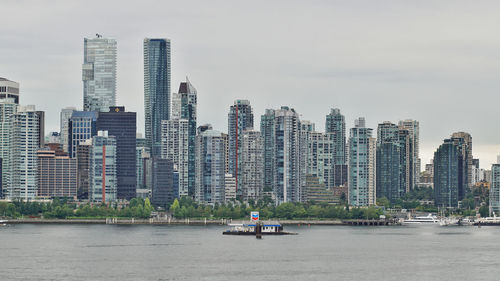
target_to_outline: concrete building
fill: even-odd
[[[57,156],[57,152],[47,147],[38,151],[37,153],[38,161],[38,182],[37,197],[42,198],[50,198],[59,197],[73,199],[77,199],[77,188],[78,184],[77,173],[77,159],[72,159],[67,156]]]
[[[28,200],[35,199],[38,186],[38,166],[37,151],[44,146],[44,111],[35,111],[35,106],[31,105],[27,106],[20,106],[17,111],[13,116],[10,162],[11,176],[11,181],[8,190],[7,197],[11,199],[19,199]]]
[[[185,119],[173,119],[162,121],[161,158],[172,160],[174,166],[174,170],[178,172],[179,180],[179,189],[176,193],[180,196],[189,196],[189,132],[189,120]]]
[[[19,83],[6,79],[7,78],[0,77],[0,100],[3,99],[13,99],[14,104],[19,104],[19,98],[20,90],[19,92],[20,87]]]
[[[69,121],[68,130],[68,152],[71,158],[76,157],[76,149],[79,144],[91,138],[97,134],[97,124],[98,113],[91,111],[74,111]]]
[[[301,157],[304,157],[301,145],[301,139],[302,139],[299,115],[295,110],[283,105],[280,109],[275,110],[267,109],[265,114],[261,118],[261,133],[264,140],[264,192],[269,191],[273,191],[276,195],[276,203],[280,204],[284,202],[301,202],[305,183],[305,168]]]
[[[15,98],[4,98],[0,100],[0,157],[2,160],[2,171],[1,175],[2,181],[2,196],[8,196],[8,191],[7,189],[10,184],[10,169],[11,147],[13,128],[14,115],[17,111],[19,105],[15,103]]]
[[[318,179],[319,183],[324,185],[326,189],[333,188],[334,186],[334,156],[335,142],[333,133],[329,133],[311,132],[308,137],[307,144],[307,155],[306,174],[310,176]]]
[[[62,108],[60,115],[60,136],[61,142],[63,145],[63,150],[68,153],[69,149],[68,145],[69,143],[69,123],[71,116],[72,118],[73,112],[77,110],[76,109],[75,107],[67,107],[63,109]]]
[[[252,108],[248,100],[235,100],[233,105],[230,108],[228,115],[228,147],[229,151],[228,160],[229,173],[233,175],[235,178],[237,186],[238,196],[241,196],[241,192],[242,188],[241,183],[239,180],[241,176],[241,137],[244,131],[253,129],[254,123],[254,117]]]
[[[225,156],[224,139],[221,133],[211,129],[200,132],[196,138],[196,157],[195,200],[200,203],[205,203],[209,204],[222,203],[225,201]]]
[[[365,127],[365,119],[361,117],[355,121],[355,127],[350,129],[350,136],[347,147],[348,149],[348,201],[351,206],[365,206],[374,205],[376,202],[376,171],[376,142],[374,138],[372,138],[372,129]]]
[[[92,202],[111,202],[117,200],[117,152],[117,146],[116,137],[108,135],[108,131],[98,131],[98,135],[92,137],[92,144],[89,155],[89,200]]]
[[[339,204],[339,197],[335,193],[333,189],[328,189],[324,184],[320,182],[319,178],[311,175],[306,175],[306,184],[305,201],[309,202],[310,201],[332,204]]]
[[[108,39],[96,34],[96,38],[84,38],[84,61],[82,67],[83,93],[83,98],[84,102],[83,107],[83,111],[108,111],[110,106],[114,106],[116,102],[116,75],[117,53],[117,45],[115,39]]]
[[[263,168],[264,162],[263,155],[263,141],[260,131],[247,130],[242,132],[242,133],[238,138],[240,142],[239,149],[239,165],[238,165],[240,173],[238,190],[242,189],[239,193],[244,201],[247,201],[251,199],[256,200],[261,198],[263,183]]]
[[[136,112],[127,112],[123,106],[113,106],[109,108],[108,112],[100,112],[97,121],[97,131],[107,131],[109,136],[114,136],[116,140],[116,144],[117,186],[117,193],[118,199],[123,199],[130,200],[136,197],[136,186],[137,182],[136,173]]]
[[[151,158],[150,153],[150,149],[147,145],[146,139],[141,136],[137,136],[136,141],[136,176],[137,180],[136,187],[136,193],[140,193],[145,194],[147,190],[151,191],[151,186],[147,185],[146,177],[147,173],[146,165],[146,161]]]
[[[151,154],[155,157],[160,155],[161,131],[161,121],[170,119],[170,104],[171,82],[171,47],[170,40],[165,38],[145,38],[143,43],[144,49],[144,97],[145,119],[145,137]]]

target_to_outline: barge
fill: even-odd
[[[297,233],[287,232],[283,231],[283,226],[279,223],[262,223],[259,222],[255,223],[241,223],[227,224],[231,228],[223,232],[222,235],[250,235],[254,236],[265,235],[297,235]]]

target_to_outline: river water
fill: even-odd
[[[246,236],[222,236],[223,226],[81,225],[24,225],[0,226],[0,280],[420,280],[500,280],[500,227],[480,227],[401,226],[391,227],[311,226],[286,226],[285,230],[300,233],[293,236],[266,236],[261,240]]]

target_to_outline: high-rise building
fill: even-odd
[[[92,144],[92,139],[89,139],[78,144],[76,149],[77,169],[77,199],[89,199],[89,191],[90,169],[90,151]]]
[[[190,82],[188,78],[186,78],[186,82],[181,82],[178,93],[173,93],[172,98],[172,119],[184,119],[188,120],[188,190],[189,196],[194,196],[195,180],[195,141],[197,129],[197,92],[193,85]]]
[[[168,207],[175,199],[173,162],[169,159],[155,158],[151,158],[152,166],[152,203],[157,206],[160,206],[164,208],[168,209]]]
[[[38,182],[37,197],[43,197],[47,198],[60,197],[75,199],[77,198],[77,159],[73,159],[67,156],[58,156],[56,151],[49,148],[45,148],[37,151],[38,163]]]
[[[108,202],[115,201],[117,198],[117,148],[116,136],[109,136],[107,131],[98,131],[97,136],[92,136],[92,143],[89,156],[90,165],[89,176],[89,200],[92,202]]]
[[[136,174],[137,182],[136,186],[137,186],[136,190],[140,190],[144,193],[146,189],[151,189],[146,184],[146,162],[150,157],[150,150],[148,146],[145,138],[138,136],[136,139]]]
[[[174,166],[174,170],[178,172],[179,181],[178,183],[179,189],[176,193],[180,196],[189,196],[189,124],[189,120],[185,119],[172,119],[162,121],[162,131],[161,154],[161,158],[172,160]]]
[[[267,109],[265,114],[261,118],[261,133],[264,140],[264,191],[274,191],[277,204],[285,202],[301,202],[303,193],[302,189],[305,184],[305,168],[300,164],[303,164],[301,152],[303,152],[301,145],[300,121],[298,113],[294,109],[284,106],[277,110]]]
[[[402,130],[407,130],[409,134],[410,142],[410,156],[411,158],[409,162],[411,163],[410,171],[411,175],[409,184],[411,189],[413,190],[419,181],[420,169],[421,162],[419,154],[419,122],[415,120],[408,119],[406,120],[399,121],[399,128]]]
[[[83,93],[84,98],[83,111],[108,111],[110,106],[114,106],[116,102],[116,76],[117,54],[117,44],[114,39],[102,38],[101,35],[96,34],[96,38],[84,38],[84,61],[82,67]]]
[[[307,142],[307,162],[306,166],[307,171],[307,175],[312,177],[317,178],[318,182],[323,185],[327,190],[334,187],[334,137],[334,133],[330,133],[310,132]]]
[[[209,129],[199,133],[196,137],[196,157],[195,200],[200,203],[209,203],[207,204],[223,203],[225,199],[225,157],[224,140],[222,134],[217,131]]]
[[[13,98],[4,98],[0,100],[0,157],[2,160],[2,172],[1,176],[2,180],[2,192],[4,197],[8,195],[7,189],[10,183],[10,169],[11,147],[13,128],[14,115],[17,111],[18,106]]]
[[[161,122],[164,120],[169,120],[170,108],[171,78],[171,47],[169,39],[161,38],[144,38],[144,86],[145,120],[145,137],[152,156],[156,157],[160,155],[161,131]]]
[[[345,117],[340,113],[340,109],[336,108],[332,108],[330,114],[326,115],[325,130],[326,134],[331,132],[334,144],[334,147],[332,152],[334,156],[333,162],[334,176],[333,174],[334,182],[334,186],[340,186],[344,185],[347,181],[347,175],[346,152],[346,134]]]
[[[97,131],[107,131],[110,136],[114,136],[116,139],[116,151],[117,181],[117,193],[118,199],[124,199],[129,200],[136,197],[136,186],[137,182],[136,173],[136,112],[126,112],[124,106],[114,106],[109,108],[109,112],[100,112],[97,121]]]
[[[97,125],[96,125],[98,114],[97,112],[89,111],[74,111],[69,121],[68,130],[68,150],[69,156],[73,158],[76,157],[76,149],[79,144],[91,138],[97,134]]]
[[[19,83],[5,79],[7,78],[0,77],[0,99],[12,98],[15,104],[19,104]]]
[[[262,193],[263,179],[263,140],[259,131],[245,130],[239,137],[240,144],[239,149],[239,169],[240,173],[239,184],[241,191],[242,198],[245,202],[251,199],[256,200],[260,198]]]
[[[461,143],[462,147],[461,149],[463,153],[463,160],[462,158],[464,168],[466,172],[464,175],[464,182],[468,188],[471,188],[473,184],[472,183],[473,178],[472,177],[473,162],[472,147],[472,138],[470,134],[465,132],[456,132],[452,134],[451,138],[457,142]],[[465,194],[460,194],[460,198],[464,198]]]
[[[460,196],[461,190],[465,190],[464,175],[465,171],[463,165],[463,159],[462,144],[450,139],[445,139],[443,144],[438,148],[434,154],[434,179],[434,189],[435,205],[439,207],[458,207],[458,201],[462,199]]]
[[[240,159],[241,145],[241,136],[245,130],[252,130],[254,125],[254,116],[249,100],[235,100],[233,105],[230,108],[228,115],[228,144],[229,154],[228,159],[229,173],[232,174],[235,178],[237,186],[237,195],[241,195],[241,185],[239,179],[241,175]]]
[[[348,200],[350,205],[357,206],[367,206],[375,204],[376,194],[376,160],[376,142],[374,138],[372,138],[372,128],[365,128],[365,119],[362,117],[355,121],[355,127],[350,129],[350,137],[348,143],[348,194]]]
[[[27,106],[20,106],[17,112],[13,116],[13,127],[11,147],[10,170],[11,168],[11,180],[7,197],[13,199],[21,199],[26,200],[35,198],[38,187],[38,166],[37,151],[44,146],[44,111],[35,111],[35,106],[31,105]]]
[[[69,149],[68,145],[69,143],[69,121],[72,116],[73,112],[77,109],[73,107],[67,107],[63,109],[62,108],[60,115],[60,136],[61,142],[63,145],[63,150],[68,153]]]
[[[406,191],[405,186],[402,182],[408,174],[406,168],[405,162],[406,158],[405,149],[407,148],[406,143],[409,139],[409,138],[404,137],[408,135],[406,130],[400,130],[396,124],[387,121],[378,125],[377,134],[376,163],[376,193],[377,197],[386,197],[389,201],[393,203],[404,195]]]
[[[492,165],[491,172],[491,181],[489,195],[489,212],[490,216],[498,216],[500,213],[500,161],[497,161],[497,163]]]

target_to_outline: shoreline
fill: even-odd
[[[232,222],[236,223],[244,221],[242,220],[232,220],[222,219],[218,220],[198,219],[160,219],[119,219],[115,218],[99,219],[47,219],[29,218],[27,219],[16,219],[6,220],[6,224],[103,224],[126,225],[206,225],[225,225]],[[379,226],[390,226],[399,225],[398,221],[392,220],[275,220],[284,225],[340,225]]]

